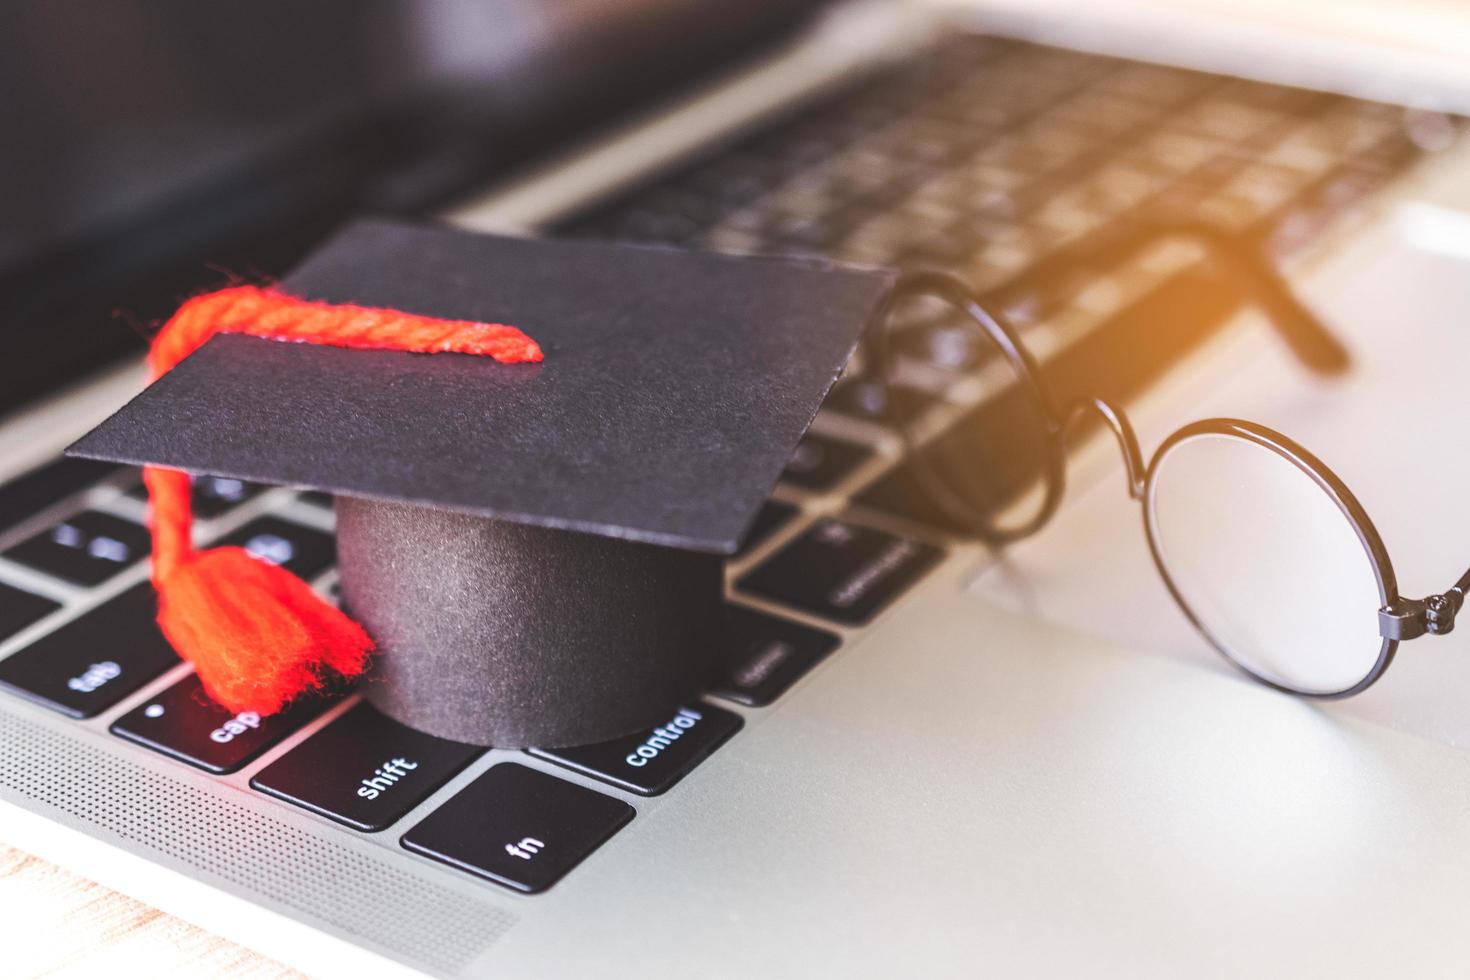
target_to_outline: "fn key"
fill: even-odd
[[[402,847],[518,891],[535,892],[546,890],[632,819],[635,811],[629,804],[512,762],[494,766],[401,837]]]

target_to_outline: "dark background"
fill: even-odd
[[[715,74],[812,12],[820,0],[764,0],[756,4],[693,0],[329,0],[204,4],[193,0],[53,0],[0,6],[0,126],[9,138],[0,159],[0,329],[5,330],[6,354],[0,361],[0,412],[142,346],[145,333],[188,294],[234,279],[275,277],[346,218],[360,213],[418,215],[570,141],[652,105],[699,76]]]

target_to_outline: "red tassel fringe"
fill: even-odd
[[[331,677],[355,677],[365,670],[373,644],[362,627],[312,591],[301,579],[238,548],[218,548],[202,552],[193,549],[189,476],[177,471],[148,466],[143,473],[152,505],[153,581],[159,597],[159,626],[181,657],[193,664],[206,691],[216,701],[232,711],[277,712],[302,693],[321,688]],[[391,310],[304,301],[274,290],[243,285],[200,296],[185,302],[154,338],[148,359],[152,375],[159,378],[219,332],[241,333],[277,340],[352,348],[488,356],[501,363],[541,362],[544,354],[534,340],[512,326],[430,318]]]

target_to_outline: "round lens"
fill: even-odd
[[[903,512],[961,532],[1002,539],[1032,529],[1045,506],[1058,452],[1048,419],[1033,390],[1024,381],[985,329],[962,313],[948,308],[928,326],[899,333],[893,345],[899,367],[916,359],[949,369],[962,365],[969,381],[968,389],[978,397],[969,408],[937,426],[928,405],[908,405],[896,398],[892,407],[896,423],[905,427],[912,457],[885,491],[903,498],[898,502]]]
[[[1378,565],[1348,513],[1311,472],[1277,448],[1241,435],[1209,432],[1187,436],[1167,447],[1154,465],[1146,495],[1148,533],[1161,568],[1181,605],[1217,648],[1256,677],[1300,693],[1323,696],[1347,693],[1375,675],[1386,648],[1378,633],[1377,612],[1386,600]]]

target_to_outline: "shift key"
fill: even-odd
[[[104,711],[180,662],[155,623],[156,602],[151,585],[145,581],[91,610],[0,661],[0,684],[27,698],[75,718],[87,718]]]
[[[250,781],[254,788],[361,831],[376,832],[390,826],[481,754],[484,749],[424,734],[388,718],[366,703],[359,703],[265,768]]]

